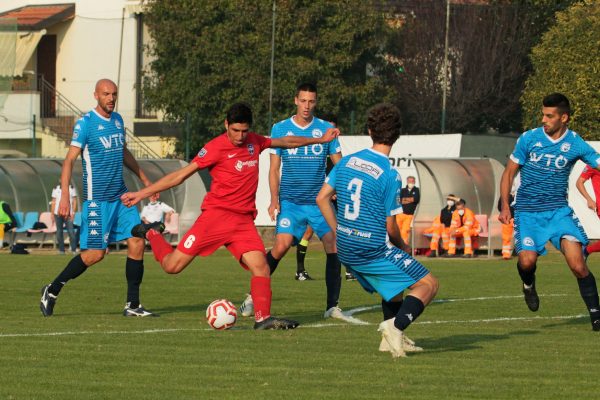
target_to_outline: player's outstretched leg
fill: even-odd
[[[154,230],[160,233],[164,232],[165,228],[165,224],[159,221],[148,224],[139,224],[134,226],[131,231],[132,236],[140,238],[147,239],[146,235],[150,230]]]

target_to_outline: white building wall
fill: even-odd
[[[93,95],[95,82],[102,78],[107,78],[119,83],[119,98],[116,110],[124,117],[125,125],[131,130],[135,113],[135,87],[136,24],[135,15],[126,12],[123,20],[122,15],[126,0],[72,0],[76,5],[76,15],[74,19],[50,27],[47,34],[57,34],[57,42],[56,89],[82,110],[87,111],[96,105]],[[0,12],[6,11],[29,5],[56,4],[62,2],[46,0],[1,0],[0,5]],[[119,70],[119,58],[121,54],[121,65]],[[123,23],[123,32],[121,36],[121,24]]]

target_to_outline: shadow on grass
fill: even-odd
[[[517,331],[505,334],[467,334],[455,335],[437,338],[423,339],[414,338],[417,340],[417,345],[426,349],[425,353],[429,354],[437,352],[441,353],[446,352],[456,352],[473,350],[482,348],[481,343],[492,342],[494,341],[507,340],[514,336],[535,335],[540,332],[537,330],[524,330],[522,331]],[[413,353],[417,355],[421,353]]]

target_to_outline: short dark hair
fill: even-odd
[[[388,103],[381,103],[374,106],[368,111],[367,120],[367,127],[370,131],[370,134],[374,144],[383,144],[391,146],[395,143],[401,133],[401,115],[400,111],[395,105]]]
[[[571,110],[570,103],[567,97],[561,93],[555,92],[557,93],[552,93],[544,97],[542,103],[544,107],[556,107],[561,114],[565,114],[571,115]]]
[[[323,113],[325,114],[321,114],[320,118],[325,121],[329,122],[332,124],[337,126],[338,120],[336,115],[335,114],[327,113]]]
[[[461,200],[460,198],[457,202],[456,200],[456,205],[466,205],[466,201],[465,200],[461,198]]]
[[[239,123],[246,123],[250,125],[253,123],[252,111],[249,105],[245,103],[239,102],[234,104],[228,109],[226,117],[228,124]]]
[[[297,96],[301,91],[305,91],[313,93],[317,93],[317,88],[315,84],[309,82],[305,82],[298,85],[296,93]]]

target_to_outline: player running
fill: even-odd
[[[258,165],[260,152],[270,147],[290,148],[314,144],[325,144],[335,139],[340,132],[336,129],[329,129],[319,137],[289,137],[270,139],[249,131],[253,114],[247,104],[237,103],[228,110],[225,125],[226,132],[207,143],[189,165],[171,173],[138,192],[126,193],[121,197],[124,204],[130,207],[155,193],[177,186],[200,169],[208,168],[212,179],[211,188],[205,197],[201,207],[202,213],[174,250],[160,233],[165,226],[160,223],[136,226],[131,233],[135,236],[149,239],[154,256],[166,273],[177,274],[187,267],[196,256],[209,256],[221,246],[225,246],[244,268],[251,272],[251,294],[254,300],[255,329],[294,329],[299,322],[272,317],[270,313],[271,303],[271,283],[269,266],[266,261],[264,245],[254,224],[257,211],[255,203],[259,169]]]
[[[400,201],[401,179],[397,171],[390,165],[388,157],[392,146],[399,137],[401,122],[399,110],[394,105],[384,103],[375,106],[368,112],[367,127],[374,147],[343,157],[329,174],[317,197],[317,203],[330,228],[336,232],[337,249],[340,259],[368,292],[377,292],[381,295],[384,320],[379,326],[382,336],[380,351],[390,351],[393,357],[403,357],[407,351],[422,351],[402,333],[411,323],[415,321],[435,296],[438,289],[438,281],[429,271],[402,249],[407,248],[401,237],[394,217],[403,211]],[[337,216],[330,200],[337,193]],[[403,290],[410,288],[410,294],[403,299]]]
[[[82,252],[71,260],[67,266],[52,283],[43,287],[40,308],[44,316],[52,316],[57,297],[63,287],[68,281],[76,278],[93,265],[102,260],[109,243],[127,240],[126,278],[128,283],[127,301],[122,315],[143,317],[155,315],[140,305],[139,290],[144,271],[143,256],[145,244],[143,240],[131,236],[131,229],[141,221],[137,210],[124,207],[121,203],[120,196],[127,191],[123,178],[123,164],[133,171],[145,185],[151,184],[126,146],[124,126],[122,117],[114,111],[117,98],[117,86],[109,79],[101,79],[96,83],[94,95],[97,102],[96,108],[86,114],[76,122],[70,147],[63,165],[61,176],[61,186],[63,195],[60,200],[58,214],[66,218],[70,215],[69,183],[71,179],[74,161],[82,154],[83,178],[83,198],[80,246]]]
[[[507,225],[511,219],[509,200],[510,190],[515,176],[519,170],[521,183],[516,194],[514,208],[515,245],[518,256],[517,269],[523,283],[522,288],[526,304],[531,311],[537,311],[539,307],[539,298],[536,290],[535,277],[537,257],[547,253],[545,245],[549,241],[562,252],[569,267],[577,279],[581,296],[587,306],[594,331],[600,331],[600,309],[598,292],[594,276],[587,266],[581,247],[587,245],[588,240],[580,222],[567,202],[568,181],[572,168],[578,159],[595,168],[599,167],[600,155],[576,133],[567,128],[571,113],[569,99],[560,93],[553,93],[543,98],[542,117],[543,126],[526,132],[520,136],[503,173],[500,185],[502,209],[498,220]]]

